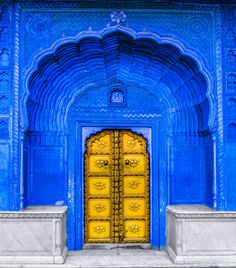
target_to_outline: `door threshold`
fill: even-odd
[[[143,249],[145,250],[150,249],[152,248],[150,243],[87,243],[89,244],[84,244],[84,245],[83,249],[96,250],[117,249]]]

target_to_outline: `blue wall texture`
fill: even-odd
[[[236,210],[236,202],[236,96],[236,5],[222,4],[192,3],[186,0],[178,3],[143,1],[99,1],[99,4],[92,1],[36,1],[4,1],[0,2],[0,210],[20,210],[29,205],[68,205],[68,245],[70,249],[80,249],[83,245],[83,154],[85,150],[85,133],[92,133],[109,128],[121,128],[130,129],[148,137],[149,152],[151,156],[151,244],[158,248],[165,245],[165,213],[167,205],[178,204],[204,204],[219,210]]]

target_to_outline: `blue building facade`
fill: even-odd
[[[68,247],[73,250],[82,248],[84,243],[84,155],[86,148],[86,140],[91,135],[106,129],[128,129],[143,136],[147,141],[150,158],[150,242],[155,249],[165,247],[166,206],[177,204],[203,204],[218,210],[236,210],[236,204],[236,30],[236,4],[183,1],[176,3],[165,1],[98,1],[40,1],[4,1],[0,2],[0,211],[19,211],[30,205],[68,205]]]

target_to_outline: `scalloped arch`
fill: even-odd
[[[24,128],[37,131],[55,130],[60,131],[64,130],[66,126],[66,120],[70,107],[78,96],[92,85],[97,87],[110,89],[114,83],[121,82],[125,84],[141,85],[159,99],[163,115],[175,110],[173,125],[177,125],[180,132],[199,131],[212,128],[215,115],[211,78],[209,74],[195,53],[185,48],[182,43],[170,38],[162,38],[155,34],[147,32],[141,32],[137,33],[132,30],[119,26],[104,29],[100,32],[86,31],[79,34],[75,37],[66,37],[55,42],[51,48],[37,55],[25,79],[23,99],[24,106],[29,108],[24,110]],[[168,89],[163,91],[162,84]]]

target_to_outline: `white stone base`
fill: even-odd
[[[39,207],[29,207],[23,211],[19,212],[0,212],[0,263],[8,263],[6,264],[15,263],[64,263],[67,252],[66,241],[66,215],[67,207],[57,207],[41,206]]]
[[[167,251],[172,260],[177,264],[195,264],[204,263],[219,264],[236,263],[236,212],[219,211],[215,211],[205,206],[193,206],[181,205],[179,206],[169,206],[167,209]]]

